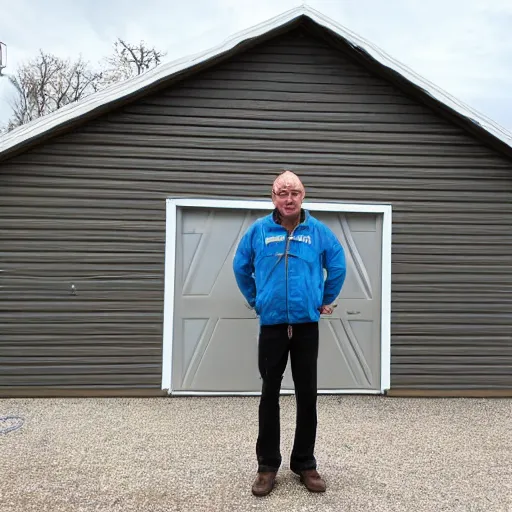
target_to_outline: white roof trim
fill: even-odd
[[[99,92],[92,94],[81,100],[19,127],[0,138],[0,155],[6,151],[107,104],[134,93],[158,81],[169,77],[192,66],[199,64],[230,50],[242,42],[262,35],[285,24],[302,15],[306,16],[321,26],[331,30],[348,41],[352,45],[365,51],[382,64],[394,70],[437,100],[466,117],[512,148],[512,134],[496,123],[440,89],[391,57],[371,43],[313,9],[305,5],[293,9],[254,27],[236,34],[221,44],[210,49],[169,63],[165,63],[141,75],[113,85]]]

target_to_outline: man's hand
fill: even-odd
[[[333,308],[333,306],[323,305],[320,309],[319,307],[320,314],[325,314],[329,315],[333,313],[335,305]]]

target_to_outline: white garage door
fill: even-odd
[[[265,210],[254,210],[200,207],[178,207],[176,211],[175,262],[172,333],[172,390],[178,392],[260,392],[261,386],[257,365],[258,322],[254,312],[248,308],[236,285],[232,269],[233,255],[241,236],[255,219],[269,213]],[[318,387],[320,391],[367,390],[381,390],[381,300],[382,214],[370,213],[317,212],[311,209],[312,214],[327,224],[338,237],[344,247],[347,261],[347,278],[333,315],[320,320],[320,337]],[[283,390],[294,390],[289,365],[283,380]]]

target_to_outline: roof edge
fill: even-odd
[[[214,47],[161,65],[133,78],[120,82],[51,113],[19,127],[0,138],[0,159],[7,158],[13,153],[45,136],[50,136],[73,122],[102,111],[109,105],[130,97],[173,76],[231,51],[241,44],[264,35],[269,32],[280,28],[303,16],[345,40],[355,50],[362,51],[383,66],[398,74],[434,100],[465,118],[512,150],[512,133],[494,121],[473,109],[393,58],[375,45],[307,5],[302,5],[248,29],[238,32]]]
[[[470,120],[504,143],[512,149],[512,133],[496,122],[421,76],[404,64],[398,61],[377,46],[331,19],[309,7],[304,7],[305,14],[318,24],[342,37],[355,49],[361,50],[382,65],[397,73],[426,94],[435,100]]]
[[[185,56],[152,69],[132,78],[114,84],[75,102],[69,104],[47,115],[37,118],[14,129],[0,138],[0,161],[6,153],[11,153],[33,140],[43,135],[50,134],[72,121],[77,120],[109,104],[129,97],[161,81],[232,50],[243,42],[259,37],[272,30],[288,24],[306,13],[307,8],[300,6],[250,28],[241,31],[229,37],[219,44],[206,50]]]

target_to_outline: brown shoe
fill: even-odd
[[[252,493],[256,496],[265,496],[269,494],[273,490],[275,483],[276,472],[259,472],[253,484],[252,489]]]
[[[310,492],[326,492],[326,485],[324,480],[320,476],[316,469],[311,469],[299,472],[300,480],[306,487]]]

